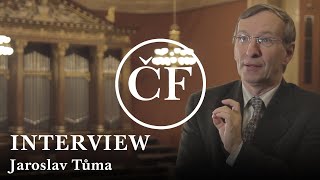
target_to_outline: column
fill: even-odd
[[[104,116],[105,103],[104,99],[105,99],[104,89],[103,66],[104,68],[103,64],[104,52],[106,51],[107,47],[106,45],[102,44],[101,45],[97,45],[91,52],[92,59],[93,59],[92,63],[90,63],[90,70],[92,77],[90,84],[90,96],[89,100],[90,104],[89,110],[90,108],[90,113],[89,128],[94,132],[99,134],[105,132],[105,128],[104,123],[105,125]]]
[[[24,132],[24,80],[23,82],[24,72],[23,68],[24,62],[23,63],[24,57],[24,49],[27,45],[27,41],[23,40],[16,40],[14,44],[14,55],[9,58],[9,62],[10,78],[8,84],[8,103],[9,115],[8,113],[9,119],[9,124],[10,128],[9,131],[15,134],[23,134]]]
[[[54,52],[53,71],[53,99],[52,104],[54,125],[52,128],[53,131],[59,134],[61,134],[65,133],[64,113],[65,105],[65,77],[64,64],[64,60],[66,53],[67,48],[68,50],[69,44],[67,43],[58,43],[54,48]]]

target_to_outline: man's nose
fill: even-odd
[[[247,56],[255,58],[253,57],[260,57],[261,55],[261,53],[260,44],[258,44],[255,38],[253,38],[248,45],[247,50],[246,52]]]

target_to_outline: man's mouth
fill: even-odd
[[[244,64],[245,67],[249,70],[256,70],[262,67],[262,65],[256,64]]]

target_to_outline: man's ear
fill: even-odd
[[[284,62],[282,63],[287,64],[288,64],[292,58],[294,53],[295,47],[295,43],[292,43],[290,44],[285,47],[286,49],[286,57]]]

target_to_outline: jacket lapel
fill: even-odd
[[[243,104],[244,104],[243,100],[242,85],[241,81],[237,81],[239,82],[236,82],[232,89],[220,100],[227,99],[232,99],[240,103],[241,113],[242,115],[243,113]],[[221,101],[219,102],[223,105],[221,102]]]
[[[227,91],[224,96],[220,97],[219,99],[214,102],[214,104],[210,105],[212,107],[211,112],[215,109],[219,107],[224,106],[221,101],[225,99],[232,99],[240,103],[241,111],[242,113],[243,109],[243,99],[242,90],[241,81],[237,81],[232,85],[234,86]]]
[[[259,120],[255,134],[254,143],[263,149],[272,151],[273,146],[285,133],[288,129],[290,125],[290,120],[289,116],[295,103],[293,101],[294,99],[290,93],[290,89],[286,82],[282,81],[281,85],[270,102],[261,120]]]

